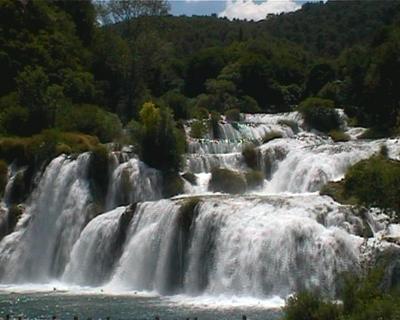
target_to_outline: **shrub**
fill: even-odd
[[[248,167],[252,169],[256,169],[258,165],[258,157],[256,147],[255,148],[254,144],[246,144],[243,149],[242,152],[245,162]]]
[[[341,203],[342,204],[348,204],[353,205],[357,204],[357,199],[353,197],[349,197],[346,193],[344,187],[344,180],[343,180],[335,182],[331,181],[326,184],[321,188],[320,193],[322,195],[330,196],[332,198],[337,202]]]
[[[375,206],[391,210],[395,210],[398,214],[400,211],[400,204],[398,200],[400,197],[400,162],[392,160],[386,159],[380,156],[374,156],[369,159],[361,161],[350,168],[347,173],[345,179],[345,191],[347,195],[356,197],[359,201],[361,203],[368,206]]]
[[[283,137],[281,133],[276,131],[271,131],[267,133],[266,133],[263,138],[263,143],[269,143],[267,142],[271,141],[275,139],[278,139]]]
[[[342,131],[340,130],[331,130],[329,133],[329,135],[334,142],[346,142],[350,140],[350,136]]]
[[[85,104],[87,105],[76,105],[70,108],[66,108],[57,114],[56,124],[58,128],[64,131],[80,132],[96,136],[103,142],[109,142],[121,135],[122,129],[122,125],[118,117],[115,114],[105,111],[97,106]]]
[[[244,96],[240,98],[239,102],[240,110],[241,112],[250,113],[256,113],[261,111],[261,109],[259,106],[257,101],[253,98],[249,96]]]
[[[222,192],[226,193],[237,194],[244,193],[246,190],[246,181],[240,173],[225,169],[220,168],[216,168],[211,171],[211,179],[209,183],[209,189],[214,192]]]
[[[191,127],[190,134],[192,138],[202,139],[207,133],[208,132],[208,128],[206,124],[202,121],[200,120],[196,120],[191,123]]]
[[[245,173],[245,177],[248,189],[256,189],[262,187],[264,183],[264,176],[262,172],[261,171],[253,170]]]
[[[306,124],[311,127],[323,132],[328,132],[331,130],[338,129],[341,124],[340,117],[338,113],[334,108],[334,102],[330,100],[312,97],[310,97],[300,103],[299,108],[300,113],[303,115]]]
[[[140,138],[141,155],[144,162],[153,167],[161,170],[165,172],[178,172],[181,164],[182,156],[185,150],[186,145],[186,141],[184,133],[176,127],[172,112],[169,108],[157,108],[152,102],[144,104],[140,112],[140,117],[142,128],[142,134]]]
[[[209,112],[206,108],[198,107],[199,108],[195,108],[195,110],[193,112],[193,117],[199,120],[205,120],[209,118]]]
[[[214,111],[212,111],[210,115],[210,125],[213,135],[214,139],[218,139],[220,135],[219,130],[219,121],[221,120],[221,116],[218,112]]]
[[[189,107],[188,100],[185,96],[180,93],[176,91],[168,91],[167,93],[162,96],[162,99],[166,105],[168,107],[172,110],[176,119],[189,119],[190,117],[190,111]]]
[[[30,140],[29,138],[2,138],[0,141],[0,158],[5,160],[9,163],[16,161],[18,165],[22,165],[27,163],[27,159],[26,150],[28,144]]]
[[[225,114],[226,120],[233,122],[239,122],[241,119],[240,110],[238,109],[230,109],[226,111],[225,110]]]
[[[295,295],[289,298],[286,305],[284,309],[285,315],[285,320],[334,320],[339,318],[341,312],[341,308],[336,304],[324,301],[321,297],[314,293],[308,292],[303,292]]]
[[[174,173],[164,173],[163,178],[163,193],[164,197],[169,198],[183,193],[184,191],[184,184],[182,179],[178,174]]]
[[[18,106],[13,106],[4,110],[1,115],[1,126],[5,131],[6,134],[15,135],[24,135],[29,134],[26,129],[28,125],[29,115],[29,111],[25,108]]]
[[[369,320],[384,319],[393,320],[398,319],[400,312],[400,297],[397,290],[397,292],[383,286],[386,271],[378,266],[368,272],[366,276],[361,277],[355,274],[345,274],[341,276],[342,288],[338,298],[344,301],[342,305],[326,301],[316,294],[309,292],[305,292],[299,293],[289,298],[284,309],[285,315],[284,320],[329,320],[333,319],[360,320]]]

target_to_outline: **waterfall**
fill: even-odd
[[[91,153],[84,153],[76,158],[62,155],[52,160],[38,178],[36,187],[23,204],[11,200],[14,180],[27,169],[10,167],[10,176],[0,211],[0,284],[46,283],[57,281],[70,285],[110,288],[114,290],[149,291],[163,295],[184,294],[190,296],[250,296],[263,299],[272,296],[284,297],[296,291],[316,288],[333,297],[337,288],[337,275],[348,270],[358,270],[373,240],[380,241],[400,229],[379,212],[367,210],[358,215],[351,206],[341,205],[317,193],[326,182],[343,178],[349,166],[378,152],[383,144],[387,145],[389,157],[400,160],[400,143],[398,139],[386,139],[371,141],[356,139],[364,129],[344,126],[351,138],[348,142],[335,143],[324,134],[304,131],[301,116],[296,112],[272,115],[260,114],[242,116],[243,121],[235,123],[223,121],[219,124],[220,139],[212,139],[211,133],[200,139],[188,138],[188,153],[184,155],[184,195],[169,199],[162,199],[162,174],[139,160],[130,147],[110,154],[108,173],[108,185],[104,189],[104,200],[94,195],[90,176]],[[265,176],[264,188],[236,196],[212,193],[208,189],[212,168],[221,167],[244,173],[251,171],[242,154],[243,146],[253,143],[257,161],[257,169]],[[4,231],[11,202],[23,212],[14,229]],[[184,125],[186,132],[190,132],[190,120]],[[363,238],[367,234],[374,238],[367,240]],[[264,139],[269,134],[275,139]]]
[[[191,295],[205,294],[246,295],[261,297],[276,295],[284,296],[296,290],[318,288],[330,294],[334,294],[336,274],[351,269],[357,268],[359,247],[363,240],[357,233],[362,227],[362,219],[350,218],[350,208],[339,205],[328,198],[311,195],[300,195],[288,197],[275,196],[259,198],[244,198],[216,197],[197,199],[165,200],[141,203],[137,208],[126,231],[127,240],[120,259],[107,286],[123,290],[154,291],[164,294],[185,293]],[[126,208],[118,208],[95,219],[86,227],[72,252],[71,262],[66,269],[65,279],[81,284],[95,284],[108,279],[109,266],[113,256],[113,246],[121,216]],[[192,200],[194,204],[188,210],[188,205]]]
[[[98,285],[107,280],[111,272],[115,262],[118,261],[125,239],[127,227],[133,214],[133,210],[123,207],[119,207],[111,211],[103,214],[91,221],[83,231],[73,248],[70,261],[66,268],[63,278],[64,282],[70,282],[85,285]]]
[[[130,159],[123,158],[122,163],[114,164],[114,167],[110,175],[111,175],[108,193],[106,197],[106,208],[109,210],[118,206],[141,201],[161,199],[161,174],[156,170],[149,168],[142,162],[134,158]]]
[[[91,199],[86,171],[89,160],[89,154],[81,154],[76,160],[61,156],[55,159],[50,163],[44,173],[39,185],[29,201],[27,207],[16,228],[15,232],[4,238],[0,245],[0,277],[2,282],[43,282],[60,274],[68,261],[70,251],[73,245],[87,221],[91,206]]]

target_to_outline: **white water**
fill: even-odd
[[[156,170],[149,168],[133,156],[126,153],[113,153],[110,162],[107,196],[103,205],[93,198],[87,173],[91,155],[85,153],[75,160],[60,156],[48,165],[37,187],[26,204],[26,209],[15,230],[0,242],[0,282],[4,284],[53,283],[66,288],[85,287],[100,288],[106,292],[151,292],[164,295],[179,294],[174,299],[192,301],[193,297],[199,297],[206,303],[212,299],[249,301],[253,299],[281,299],[296,291],[309,288],[318,288],[330,296],[336,291],[336,276],[344,270],[357,270],[361,265],[364,221],[355,215],[352,208],[339,205],[329,198],[320,196],[316,193],[326,181],[341,179],[350,165],[377,152],[384,143],[388,146],[390,158],[400,158],[400,144],[398,140],[363,141],[355,139],[363,129],[347,128],[353,140],[343,143],[333,143],[329,137],[303,131],[301,117],[296,113],[275,115],[246,115],[240,124],[220,123],[220,139],[190,139],[185,171],[196,173],[197,185],[185,181],[185,196],[169,200],[162,200],[162,177]],[[223,167],[243,172],[249,170],[241,153],[243,146],[250,142],[256,145],[259,168],[266,176],[263,190],[249,190],[247,195],[235,197],[213,194],[208,191],[209,173],[213,167]],[[367,214],[367,221],[375,235],[397,231],[398,227],[385,223],[379,223],[377,215]],[[192,195],[198,195],[200,200],[192,215],[185,216],[182,208]],[[262,144],[265,134],[278,131],[282,137]],[[117,207],[139,202],[136,208]],[[108,212],[98,215],[100,209]]]

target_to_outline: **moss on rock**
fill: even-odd
[[[182,194],[184,190],[184,183],[182,178],[176,173],[165,173],[163,176],[163,193],[164,197],[168,197],[167,198],[175,196],[179,194]]]
[[[254,144],[246,144],[243,149],[242,151],[242,155],[244,158],[245,162],[248,167],[252,169],[256,169],[258,165],[258,157],[256,148]]]
[[[209,189],[214,192],[221,192],[233,194],[240,194],[245,192],[247,187],[245,178],[240,173],[226,169],[220,168],[216,168],[211,171],[212,176],[209,185]]]
[[[253,170],[245,173],[245,177],[248,189],[256,189],[262,187],[264,183],[264,176],[262,172],[257,170]]]

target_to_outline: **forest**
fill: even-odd
[[[99,137],[100,142],[108,142],[121,138],[121,128],[132,128],[141,123],[139,113],[145,102],[151,102],[173,116],[175,121],[202,116],[206,111],[222,114],[235,108],[242,112],[279,112],[292,110],[308,97],[316,97],[331,100],[335,107],[342,107],[355,122],[374,129],[377,134],[392,135],[398,130],[399,96],[399,45],[398,2],[386,1],[308,3],[297,12],[272,16],[258,23],[238,20],[231,21],[213,16],[177,17],[169,15],[167,2],[157,2],[160,8],[119,8],[107,3],[83,1],[73,4],[67,1],[1,1],[1,39],[0,64],[2,72],[0,89],[1,131],[4,136],[28,137],[49,129],[55,129],[65,132],[79,132]]]

